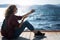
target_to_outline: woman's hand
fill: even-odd
[[[33,9],[29,12],[32,13],[36,11]]]

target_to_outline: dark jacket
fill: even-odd
[[[15,27],[19,27],[19,23],[18,20],[21,20],[22,16],[11,15],[8,19],[9,20],[4,19],[1,29],[1,32],[2,36],[5,36],[9,38],[14,36]]]

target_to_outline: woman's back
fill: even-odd
[[[8,19],[4,19],[2,26],[2,30],[1,28],[2,31],[1,32],[3,36],[6,36],[10,38],[12,37],[13,39],[13,37],[15,34],[14,35],[15,31],[15,27],[18,27],[19,25],[18,20],[19,20],[23,17],[19,16],[11,15]],[[5,30],[4,31],[4,29],[5,29]]]

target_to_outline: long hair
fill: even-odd
[[[12,15],[10,14],[14,14],[14,9],[17,7],[14,5],[12,5],[8,7],[5,14],[5,18],[7,19]]]

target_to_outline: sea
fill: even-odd
[[[60,30],[60,6],[58,5],[47,4],[45,5],[37,5],[25,6],[20,6],[18,9],[18,13],[19,15],[22,14],[29,12],[32,8],[33,10],[34,8],[35,12],[29,15],[26,20],[29,21],[30,24],[37,30]],[[0,24],[1,26],[3,22],[0,22]],[[4,5],[5,7],[7,6],[5,5]]]

